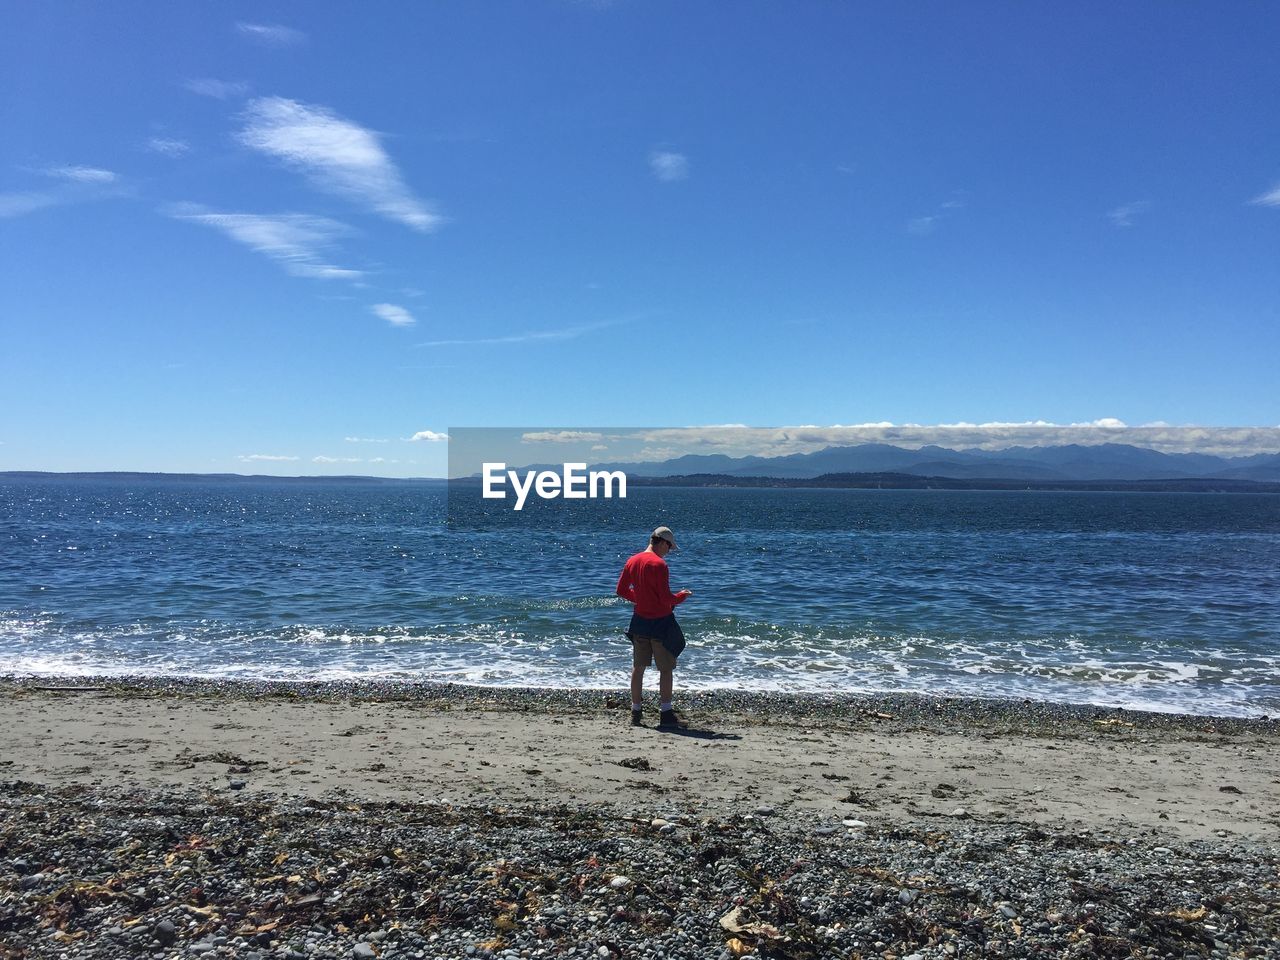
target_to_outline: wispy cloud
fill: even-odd
[[[689,172],[689,160],[683,153],[661,150],[653,150],[649,156],[649,165],[654,176],[659,180],[665,182],[671,182],[687,179]]]
[[[590,431],[564,430],[557,430],[553,431],[536,431],[521,433],[520,441],[526,443],[564,443],[597,442],[604,439],[604,435],[598,432]]]
[[[312,458],[312,462],[329,464],[336,463],[358,463],[363,462],[363,458],[353,457],[340,457],[316,456]]]
[[[1254,198],[1250,201],[1251,204],[1275,207],[1280,207],[1280,184],[1276,184],[1271,190],[1260,195]]]
[[[0,193],[0,218],[10,218],[24,215],[65,202],[64,198],[48,192],[12,192],[8,193]]]
[[[415,326],[416,320],[406,309],[398,305],[387,303],[377,303],[370,308],[373,313],[393,326],[403,327]]]
[[[236,23],[236,29],[242,36],[259,43],[271,46],[291,46],[300,44],[306,41],[307,35],[301,31],[286,26],[275,24],[263,24],[240,21]]]
[[[426,430],[417,432],[410,437],[406,438],[406,442],[445,442],[449,439],[447,434],[429,430]]]
[[[178,158],[189,152],[190,148],[189,143],[181,139],[162,137],[152,137],[146,142],[145,146],[148,151],[172,158]]]
[[[386,443],[390,441],[388,439],[374,438],[367,438],[348,436],[344,438],[344,442],[353,443]]]
[[[968,203],[968,191],[955,191],[950,198],[938,204],[935,212],[931,214],[907,219],[905,229],[908,234],[915,236],[929,236],[936,232],[943,220],[954,216],[956,212],[965,208]]]
[[[41,172],[47,176],[75,183],[86,184],[107,184],[115,182],[118,178],[117,174],[109,170],[81,165],[55,165],[44,168]]]
[[[907,232],[916,236],[924,236],[929,235],[935,232],[939,218],[938,216],[926,216],[915,218],[908,220],[906,227]]]
[[[1150,205],[1149,201],[1133,201],[1116,207],[1107,212],[1106,216],[1113,226],[1120,228],[1132,227],[1135,217],[1149,209]]]
[[[0,193],[0,219],[22,216],[47,208],[84,201],[98,200],[128,193],[117,174],[107,169],[80,165],[64,164],[33,168],[23,168],[25,173],[36,174],[59,182],[55,185],[43,189]]]
[[[277,462],[296,461],[301,458],[297,456],[281,455],[251,454],[253,455],[239,455],[238,460],[245,462],[257,462],[261,461],[270,462]]]
[[[278,159],[306,174],[320,188],[368,207],[387,217],[424,232],[440,226],[442,218],[412,194],[381,144],[378,134],[343,118],[324,107],[309,105],[278,97],[251,100],[245,115],[245,125],[238,136],[243,145]]]
[[[226,81],[214,78],[193,78],[185,81],[184,85],[187,90],[198,95],[223,100],[241,97],[247,94],[250,88],[248,83],[241,81]]]
[[[623,322],[621,319],[545,331],[533,331],[494,337],[467,339],[448,339],[423,342],[415,345],[422,347],[434,347],[464,345],[490,345],[523,343],[543,341],[557,341],[570,340],[603,328],[614,326]]]
[[[342,224],[326,218],[299,214],[264,215],[207,211],[195,204],[185,204],[170,208],[165,212],[177,219],[201,224],[218,229],[234,240],[277,262],[293,275],[311,278],[358,280],[364,275],[361,271],[335,266],[327,261],[324,253],[334,246],[335,239],[350,231]]]

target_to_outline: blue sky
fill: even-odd
[[[465,4],[5,3],[0,52],[0,468],[442,475],[450,426],[1096,422],[1261,426],[1280,425],[1275,356],[1280,355],[1280,130],[1272,109],[1280,82],[1280,14],[1272,4],[818,3],[587,3],[566,1]]]

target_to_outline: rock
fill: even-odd
[[[356,943],[352,950],[352,955],[355,960],[374,960],[378,956],[372,945],[367,942]]]
[[[866,822],[858,819],[846,819],[841,821],[845,827],[856,829],[868,826]]]
[[[607,946],[600,946],[596,952],[599,957],[604,958],[609,957],[611,952]]]
[[[762,805],[756,808],[755,813],[760,816],[770,816],[774,815],[776,811],[774,807],[767,805]]]
[[[627,887],[631,884],[631,880],[625,876],[616,876],[610,881],[609,886],[614,890],[621,890]]]
[[[904,905],[909,905],[913,903],[917,895],[915,891],[910,889],[904,889],[899,892],[898,898],[899,902]]]
[[[963,807],[957,807],[952,811],[951,816],[963,819],[967,819],[969,816],[967,809]]]
[[[23,877],[19,882],[20,889],[25,890],[31,890],[41,885],[45,879],[44,873],[35,873]]]
[[[836,828],[832,826],[820,826],[813,829],[812,833],[817,836],[828,836],[833,834],[836,832]]]
[[[237,779],[231,779],[229,783],[229,788],[232,790],[243,790],[247,785],[246,780],[235,778]]]
[[[1018,915],[1017,910],[1012,905],[1005,903],[1007,904],[1001,904],[998,908],[1000,914],[1006,919],[1015,919]]]
[[[177,934],[176,927],[172,921],[166,918],[159,921],[153,928],[152,932],[154,937],[163,945],[168,946],[175,942]]]

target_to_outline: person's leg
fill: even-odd
[[[654,659],[659,672],[660,714],[660,727],[668,728],[683,725],[673,708],[672,701],[676,660],[659,641],[652,645],[654,649]]]
[[[633,666],[631,676],[631,721],[633,725],[641,725],[641,719],[643,691],[643,679],[646,668],[653,659],[653,644],[648,638],[640,637],[633,637]]]

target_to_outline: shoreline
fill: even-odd
[[[186,958],[194,955],[269,960],[361,958],[731,958],[752,955],[810,960],[877,958],[1274,956],[1280,932],[1280,728],[1276,721],[1160,714],[1082,706],[901,695],[690,694],[677,700],[690,728],[674,733],[655,729],[657,711],[647,704],[647,727],[633,728],[623,692],[465,687],[446,684],[7,678],[0,684],[0,957]]]
[[[677,703],[704,710],[739,713],[761,722],[786,722],[789,716],[833,720],[882,711],[921,722],[974,721],[988,723],[997,720],[1066,726],[1121,716],[1129,723],[1142,727],[1280,732],[1280,713],[1249,716],[1156,710],[1068,701],[907,691],[804,692],[677,688]],[[622,708],[629,699],[624,687],[567,687],[488,685],[443,681],[369,678],[326,680],[225,678],[123,674],[28,674],[0,673],[0,695],[11,690],[100,688],[120,696],[202,695],[237,698],[268,697],[329,702],[344,700],[433,703],[476,702],[515,709],[537,705],[551,698],[568,709]],[[652,676],[646,688],[646,699],[653,699]]]

